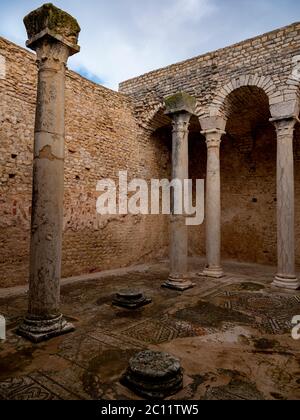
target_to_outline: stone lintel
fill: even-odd
[[[40,41],[46,38],[63,43],[70,48],[70,55],[79,52],[80,48],[77,44],[80,31],[81,30],[77,20],[67,13],[59,9],[52,4],[49,3],[32,12],[24,18],[24,22],[27,32],[29,38],[26,44],[28,48],[35,50]]]
[[[221,136],[226,134],[227,133],[223,130],[216,128],[214,129],[205,130],[201,131],[201,134],[206,135],[219,135],[221,138]]]
[[[288,116],[284,116],[272,118],[271,117],[269,121],[273,123],[284,121],[291,121],[300,122],[300,120],[298,116],[292,115],[286,115]]]
[[[180,113],[184,113],[195,114],[196,104],[196,98],[195,98],[184,92],[180,92],[173,95],[166,97],[164,100],[166,108],[165,114],[170,115]]]
[[[277,104],[271,105],[270,106],[270,110],[272,118],[277,119],[287,119],[299,115],[299,106],[298,102],[294,100],[289,100],[291,101],[282,102]]]
[[[225,131],[227,120],[222,117],[210,117],[206,118],[199,118],[199,120],[201,127],[202,131],[205,132],[212,130],[217,131],[215,130]]]

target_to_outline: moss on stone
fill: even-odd
[[[165,104],[167,112],[173,113],[174,112],[186,111],[187,112],[194,113],[195,111],[196,103],[196,99],[190,95],[184,92],[180,92],[173,95],[169,96],[165,98]]]
[[[41,32],[46,29],[50,30],[61,36],[71,43],[76,44],[78,40],[78,36],[81,29],[76,19],[67,13],[56,7],[52,3],[48,3],[27,15],[24,19],[24,23],[26,28],[29,39],[37,35]]]

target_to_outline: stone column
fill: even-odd
[[[220,278],[224,275],[221,263],[221,191],[220,168],[220,153],[221,137],[225,132],[218,129],[212,129],[201,132],[206,137],[207,149],[207,168],[206,191],[206,243],[207,265],[203,273],[204,276],[215,278]]]
[[[294,130],[297,119],[292,117],[279,120],[272,119],[277,131],[277,225],[278,233],[277,237],[278,251],[278,273],[273,284],[278,287],[288,289],[296,290],[300,287],[300,283],[296,277],[295,268],[295,222],[294,183],[294,161],[293,150]]]
[[[196,102],[195,99],[184,93],[180,93],[166,99],[165,103],[167,108],[166,114],[170,115],[173,123],[172,146],[172,180],[180,180],[183,187],[185,179],[188,179],[188,139],[190,118],[194,112]],[[194,286],[189,277],[188,270],[188,232],[186,222],[186,216],[184,210],[183,199],[184,195],[182,193],[182,202],[183,214],[175,214],[175,200],[178,200],[173,191],[172,202],[172,208],[170,234],[170,275],[168,281],[162,286],[180,291],[184,291]]]
[[[64,121],[65,107],[65,78],[66,64],[69,56],[78,52],[79,48],[77,44],[80,28],[76,20],[69,15],[50,4],[46,4],[28,15],[24,20],[29,39],[27,46],[36,51],[38,68],[38,84],[34,147],[32,216],[30,262],[29,303],[28,315],[19,329],[18,333],[33,342],[40,342],[48,339],[74,330],[73,326],[65,321],[60,311],[60,287],[63,214],[64,166],[64,147],[65,125]]]

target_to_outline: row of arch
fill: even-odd
[[[208,143],[218,144],[219,152],[225,132],[227,137],[236,138],[248,136],[250,140],[255,140],[255,130],[268,130],[269,134],[274,140],[273,145],[277,145],[277,181],[275,187],[277,199],[277,222],[278,272],[275,282],[277,286],[294,289],[300,285],[295,276],[294,209],[293,133],[296,128],[299,134],[299,104],[297,83],[283,86],[276,84],[271,77],[267,77],[255,75],[244,75],[233,79],[218,90],[210,104],[203,107],[198,99],[194,115],[191,120],[190,129],[202,134],[207,140],[209,154],[213,153]],[[164,126],[169,126],[173,115],[164,115],[164,103],[160,103],[153,112],[147,128],[153,131]],[[219,214],[213,219],[212,226],[221,225]],[[215,196],[219,203],[220,191],[218,190]],[[220,176],[220,161],[218,166],[218,176]],[[274,155],[274,170],[276,166],[276,159]],[[210,236],[217,237],[220,232],[216,233]],[[217,266],[218,271],[222,273],[221,269]],[[207,232],[206,238],[210,237]],[[212,248],[213,244],[207,247]]]
[[[270,112],[270,118],[278,119],[278,118],[295,116],[298,117],[300,111],[299,90],[299,81],[294,78],[296,77],[292,74],[284,86],[275,83],[271,76],[245,74],[238,77],[233,78],[217,89],[211,102],[206,105],[202,105],[200,100],[197,100],[195,115],[199,118],[200,122],[210,118],[219,118],[227,121],[230,114],[231,97],[233,93],[241,88],[248,88],[264,94],[267,100]],[[151,111],[147,110],[147,116],[143,125],[147,129],[153,129],[153,121],[157,115],[163,112],[164,108],[164,100],[155,105]]]

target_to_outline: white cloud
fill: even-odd
[[[186,40],[187,27],[188,23],[198,24],[209,14],[213,12],[213,0],[148,0],[140,2],[131,0],[124,15],[116,15],[115,20],[111,20],[108,24],[102,24],[101,19],[96,23],[97,18],[87,16],[88,22],[81,21],[83,32],[81,38],[82,49],[81,54],[74,58],[73,65],[85,66],[93,73],[101,76],[104,81],[108,86],[116,88],[119,82],[151,70],[168,64],[188,57],[188,52],[195,41],[191,37]],[[93,27],[93,37],[91,33],[87,26]]]
[[[292,22],[300,11],[300,2],[295,0],[97,0],[54,0],[55,5],[67,11],[77,18],[82,28],[80,38],[81,52],[70,59],[69,66],[91,78],[102,80],[106,86],[116,89],[119,82],[157,68],[162,67],[229,44]],[[41,5],[44,0],[1,0],[0,34],[24,46],[26,35],[22,21],[25,14]]]

